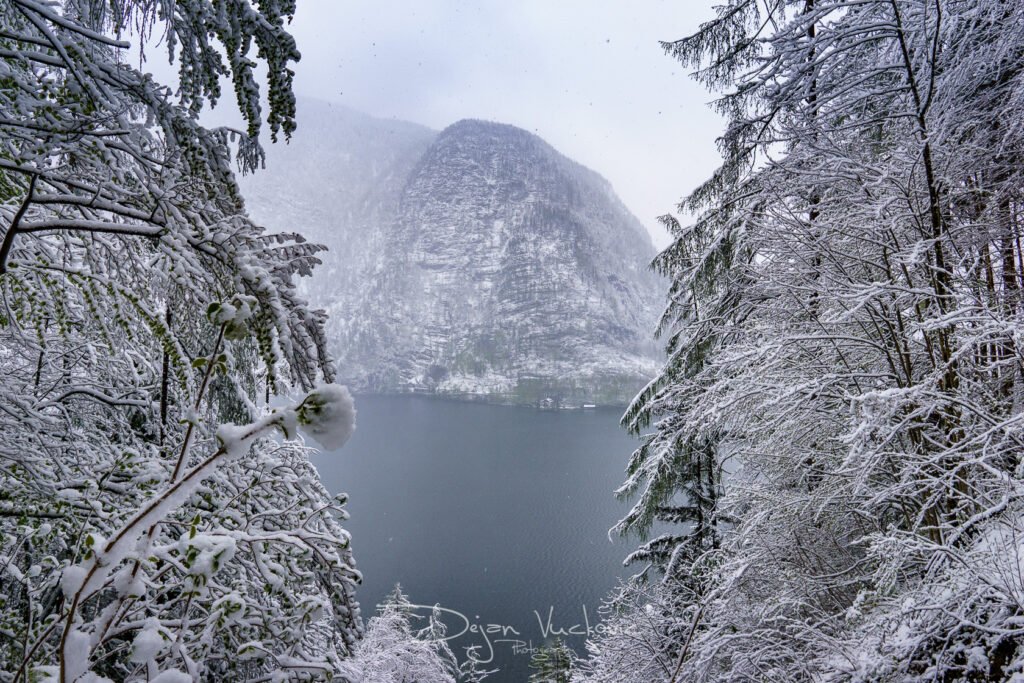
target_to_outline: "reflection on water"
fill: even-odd
[[[476,656],[503,670],[489,681],[526,681],[530,651],[559,634],[581,653],[587,633],[600,628],[597,607],[619,578],[629,574],[620,564],[635,542],[608,538],[607,531],[629,508],[611,495],[623,478],[623,469],[635,443],[618,425],[619,409],[544,411],[415,397],[357,396],[358,428],[352,440],[340,452],[321,454],[314,461],[331,493],[347,492],[354,555],[365,580],[359,594],[366,619],[397,582],[413,602],[425,606],[442,605],[453,648],[459,655],[476,646]]]

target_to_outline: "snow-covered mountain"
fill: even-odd
[[[459,121],[439,133],[407,122],[372,118],[337,105],[301,99],[298,131],[290,144],[270,148],[266,170],[240,181],[252,216],[275,230],[298,230],[331,248],[307,292],[314,303],[327,308],[340,378],[359,389],[384,392],[414,391],[532,403],[551,398],[565,404],[625,402],[656,370],[657,349],[650,339],[664,286],[646,267],[655,251],[645,230],[620,202],[606,179],[563,156],[535,135],[509,125],[472,120]]]

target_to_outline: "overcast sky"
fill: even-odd
[[[687,69],[663,53],[657,41],[683,38],[713,16],[713,0],[324,0],[301,0],[291,28],[303,55],[296,67],[296,93],[343,104],[379,117],[404,119],[440,129],[462,118],[479,118],[513,124],[538,134],[563,153],[604,175],[651,233],[657,247],[669,242],[657,219],[711,173],[720,161],[714,142],[722,126],[707,104],[713,97],[689,77]],[[147,67],[166,77],[170,69],[151,58]]]
[[[561,152],[604,175],[653,236],[658,247],[668,242],[655,217],[674,209],[676,203],[716,167],[719,157],[713,142],[722,125],[707,104],[713,97],[689,77],[688,70],[663,53],[657,41],[682,38],[713,16],[712,0],[529,0],[468,2],[453,0],[301,0],[292,28],[304,57],[297,66],[296,92],[344,104],[373,115],[409,120],[439,129],[463,118],[481,118],[513,124],[537,133]]]

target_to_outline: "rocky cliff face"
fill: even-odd
[[[663,287],[646,267],[655,252],[648,236],[602,177],[562,156],[541,139],[513,126],[470,120],[458,122],[438,134],[410,124],[377,120],[325,105],[300,102],[300,127],[292,147],[270,152],[267,171],[242,183],[252,215],[276,228],[304,231],[336,252],[313,281],[310,298],[329,309],[340,377],[359,388],[375,391],[415,391],[533,403],[549,398],[564,404],[623,403],[655,372],[657,351],[650,338]]]

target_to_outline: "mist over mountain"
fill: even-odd
[[[534,403],[549,398],[568,404],[625,402],[656,372],[658,351],[650,337],[665,287],[646,267],[655,253],[650,237],[601,176],[563,156],[538,137],[514,126],[475,120],[460,120],[439,133],[412,123],[374,118],[337,105],[300,99],[299,128],[290,144],[270,146],[266,170],[240,180],[251,215],[272,229],[298,231],[330,247],[323,266],[307,284],[310,300],[330,312],[329,330],[341,380],[366,391],[432,393]]]

